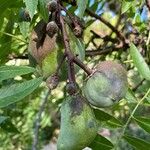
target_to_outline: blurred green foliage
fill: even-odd
[[[95,66],[98,62],[105,60],[113,60],[123,64],[128,72],[128,76],[129,90],[126,97],[113,107],[97,110],[94,111],[99,122],[99,133],[107,139],[103,139],[103,137],[95,139],[94,150],[101,148],[101,143],[107,143],[109,146],[104,149],[112,149],[113,145],[118,150],[142,149],[146,141],[147,145],[150,145],[150,122],[149,118],[150,106],[150,45],[150,33],[149,29],[150,13],[148,7],[144,0],[117,0],[110,1],[106,0],[89,0],[84,2],[78,1],[78,6],[73,6],[65,2],[64,4],[70,13],[84,19],[85,25],[85,30],[82,42],[73,36],[69,39],[76,43],[77,52],[83,60],[85,55],[84,63],[88,65],[91,68]],[[1,0],[0,9],[0,66],[24,66],[28,66],[29,62],[27,57],[28,53],[28,45],[31,32],[38,21],[42,19],[47,20],[46,1],[36,0],[36,3],[33,3],[29,0],[18,0],[14,1],[10,0]],[[30,86],[32,93],[27,93],[24,86],[20,90],[24,91],[24,95],[21,100],[17,97],[20,101],[16,103],[13,103],[3,108],[0,105],[0,150],[26,150],[31,149],[32,145],[35,120],[41,104],[48,90],[44,81],[42,84],[37,84],[38,88]],[[51,141],[55,142],[54,137],[57,137],[60,124],[60,116],[59,111],[61,103],[66,95],[65,81],[61,81],[56,89],[52,91],[48,98],[42,117],[40,126],[39,145],[39,149]],[[9,90],[12,85],[20,83],[24,83],[34,78],[37,73],[30,70],[17,71],[10,67],[6,68],[6,72],[2,74],[4,68],[0,67],[0,93],[2,91],[6,92],[0,95],[0,102],[4,99],[3,95],[5,95],[8,100],[13,101],[13,95],[16,98],[16,94],[19,90],[10,95],[9,94]],[[116,48],[120,43],[120,39],[105,23],[90,16],[85,9],[89,9],[101,17],[114,26],[117,30],[121,32],[129,43],[130,49],[125,47]],[[83,83],[85,76],[82,69],[77,69],[76,79],[80,89],[82,90]],[[28,10],[32,19],[31,22],[20,20],[19,12],[23,9]],[[92,57],[88,55],[90,50],[95,51],[108,51]],[[136,145],[140,140],[146,140],[140,143],[142,144]],[[15,73],[10,74],[11,68],[13,72]],[[99,34],[96,37],[94,33]],[[104,131],[108,131],[107,135]],[[100,144],[97,144],[99,140]]]

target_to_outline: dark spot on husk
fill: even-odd
[[[80,115],[81,114],[83,110],[83,106],[85,102],[84,103],[84,98],[83,97],[79,95],[75,95],[74,97],[73,95],[71,102],[70,103],[71,115],[72,117],[78,115]]]
[[[95,127],[94,120],[93,122],[92,120],[88,122],[88,128],[94,128]]]

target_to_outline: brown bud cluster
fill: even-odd
[[[51,12],[55,12],[57,8],[57,1],[55,0],[51,0],[47,5],[48,10]]]
[[[52,21],[48,23],[46,27],[47,34],[51,37],[53,37],[53,35],[54,35],[58,32],[58,28],[57,24],[53,21]]]
[[[48,78],[47,77],[46,83],[48,88],[52,90],[56,88],[59,82],[59,78],[57,74],[55,74],[53,75]]]

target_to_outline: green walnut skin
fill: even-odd
[[[84,85],[84,92],[85,96],[89,102],[93,105],[97,107],[108,107],[113,105],[116,103],[126,95],[127,89],[127,74],[124,68],[119,64],[112,61],[104,61],[96,66],[95,70],[96,70],[88,79]]]
[[[57,146],[57,150],[81,150],[86,147],[93,141],[97,134],[97,124],[95,116],[92,109],[91,108],[88,103],[87,103],[85,98],[78,94],[77,95],[68,97],[62,104],[61,109],[61,126],[60,133],[58,139]]]

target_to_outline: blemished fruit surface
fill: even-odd
[[[93,141],[97,134],[97,124],[95,116],[89,104],[87,103],[85,98],[79,94],[72,96],[70,96],[63,101],[61,108],[61,126],[60,133],[58,139],[57,146],[57,150],[81,150],[86,147]]]
[[[116,103],[123,98],[126,94],[128,87],[127,78],[127,74],[125,69],[119,64],[115,62],[111,61],[106,61],[99,63],[95,68],[96,71],[91,75],[85,83],[84,86],[84,92],[85,96],[90,103],[95,106],[100,107],[106,107],[111,106]]]
[[[58,64],[57,59],[57,53],[58,47],[56,43],[56,40],[57,36],[55,33],[51,38],[46,32],[46,24],[44,21],[40,21],[35,27],[31,34],[31,38],[30,40],[28,49],[30,57],[31,58],[30,61],[31,64],[35,64],[33,65],[39,69],[37,69],[39,73],[39,74],[45,78],[49,77],[50,76],[54,73],[56,69]]]

